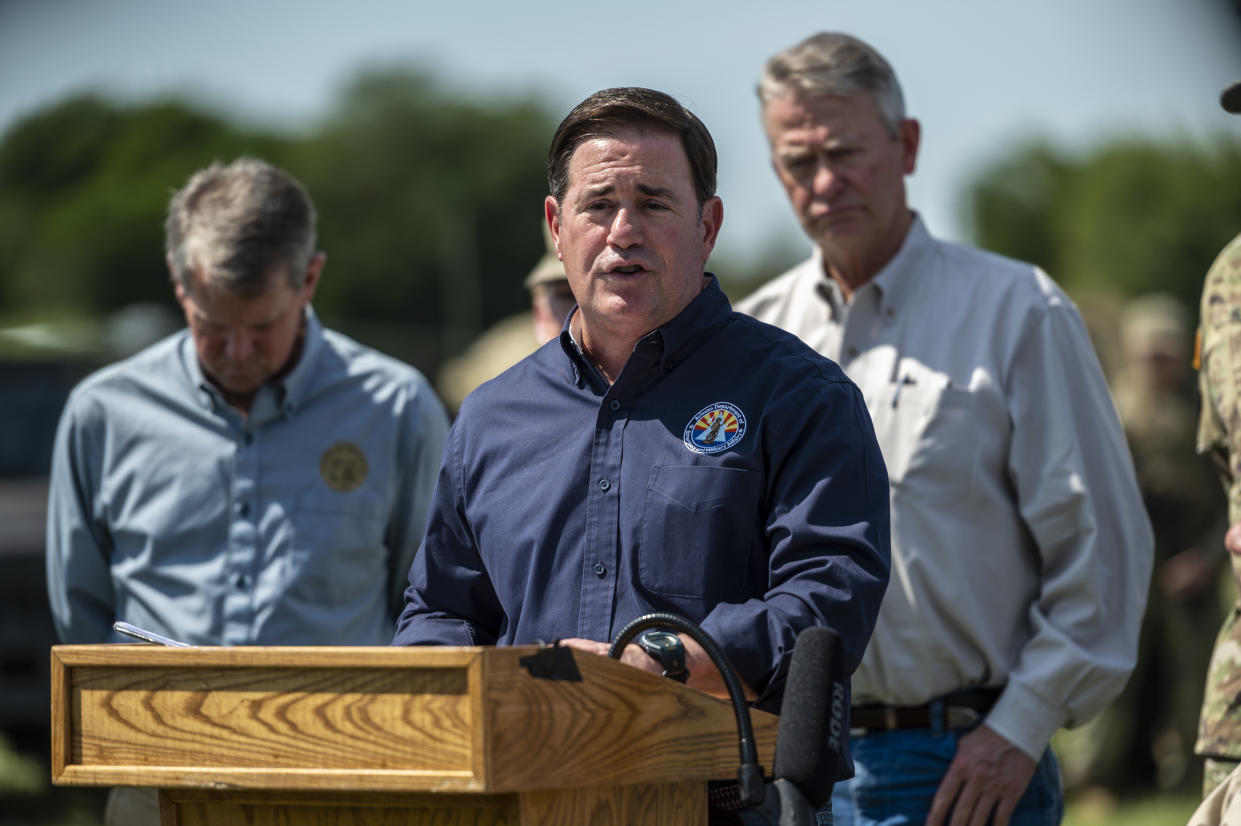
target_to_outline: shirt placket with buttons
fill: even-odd
[[[279,386],[266,385],[257,392],[247,417],[230,408],[226,416],[236,442],[232,476],[230,483],[232,517],[225,563],[226,593],[225,591],[222,641],[226,646],[254,643],[256,613],[259,607],[261,579],[259,570],[262,563],[261,532],[262,503],[261,492],[263,448],[272,446],[272,440],[264,438],[265,428],[292,414],[292,406],[277,398],[284,395]]]
[[[835,360],[850,377],[861,384],[870,405],[869,391],[894,379],[894,372],[899,361],[898,348],[880,348],[885,342],[895,344],[890,329],[895,317],[895,307],[883,285],[873,279],[854,291],[847,304],[836,285],[824,286],[818,291],[834,323],[826,326],[835,330],[828,334],[835,338],[818,351]]]
[[[578,633],[582,638],[605,641],[613,638],[616,611],[617,574],[621,566],[620,528],[622,463],[624,434],[633,402],[647,387],[660,378],[660,364],[664,350],[662,338],[657,331],[639,341],[616,382],[607,388],[599,404],[591,456],[591,466],[586,523],[586,542],[582,565]]]
[[[224,588],[222,625],[220,643],[224,645],[242,645],[251,641],[254,612],[254,567],[257,561],[257,526],[256,491],[259,472],[259,444],[250,419],[217,398],[216,391],[210,390],[216,400],[215,409],[227,425],[227,434],[233,442],[233,459],[229,481],[230,518],[223,564]]]

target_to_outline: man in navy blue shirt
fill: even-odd
[[[394,644],[505,645],[553,641],[603,655],[622,626],[647,612],[670,611],[695,620],[721,646],[752,698],[769,707],[778,701],[794,639],[807,626],[828,626],[841,633],[848,670],[857,666],[873,627],[889,574],[888,479],[862,395],[840,370],[791,335],[732,311],[714,276],[703,271],[722,222],[722,202],[715,194],[716,154],[703,123],[668,95],[628,87],[597,92],[573,110],[558,128],[550,149],[546,220],[578,303],[559,338],[467,397],[450,434],[422,548],[414,563]],[[723,696],[722,677],[694,639],[680,636],[690,686]],[[668,665],[630,644],[622,661],[663,674]]]

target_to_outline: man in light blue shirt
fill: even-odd
[[[326,258],[315,250],[315,210],[300,183],[261,160],[242,159],[200,171],[171,200],[166,227],[168,266],[189,328],[84,380],[70,396],[60,423],[51,473],[47,564],[50,601],[59,636],[68,643],[119,641],[111,623],[120,619],[188,643],[208,645],[385,644],[390,640],[407,572],[420,540],[447,430],[446,417],[429,384],[417,370],[322,327],[310,306]]]

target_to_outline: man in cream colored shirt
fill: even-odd
[[[1063,808],[1058,769],[1047,744],[1057,728],[1082,723],[1120,691],[1133,664],[1151,564],[1152,539],[1121,428],[1081,318],[1065,294],[1037,267],[934,239],[906,201],[904,177],[914,171],[921,127],[906,116],[900,88],[888,63],[869,46],[845,34],[820,34],[770,59],[758,88],[773,166],[815,250],[811,258],[738,304],[738,309],[789,330],[841,365],[863,392],[890,475],[893,573],[872,641],[853,680],[854,779],[836,786],[832,804],[837,823],[1055,823]]]

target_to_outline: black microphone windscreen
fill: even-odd
[[[830,794],[833,783],[840,777],[847,762],[847,697],[841,639],[833,629],[812,627],[802,631],[796,640],[785,685],[773,769],[774,778],[783,778],[793,782],[816,808],[822,806]]]

